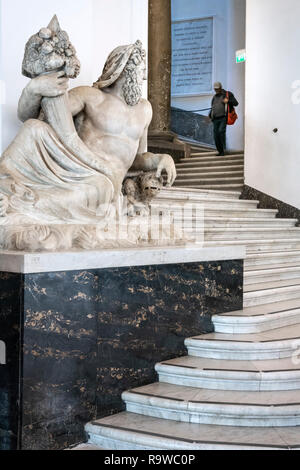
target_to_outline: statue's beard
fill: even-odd
[[[134,106],[138,104],[142,96],[142,86],[138,80],[138,76],[137,75],[136,70],[127,70],[125,76],[125,82],[122,88],[124,98],[127,104],[131,106]]]

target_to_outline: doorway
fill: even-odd
[[[237,62],[236,51],[245,49],[246,33],[246,0],[172,0],[172,72],[171,129],[180,136],[186,139],[210,146],[214,146],[212,123],[208,119],[213,93],[213,83],[217,81],[221,82],[224,89],[232,91],[239,102],[237,110],[239,119],[233,128],[228,128],[227,139],[227,149],[236,151],[243,150],[244,146],[245,75],[245,61]]]

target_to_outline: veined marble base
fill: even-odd
[[[242,309],[243,291],[243,249],[233,247],[201,249],[185,247],[135,250],[104,250],[96,252],[40,253],[0,253],[0,340],[6,344],[6,363],[0,366],[0,449],[64,449],[84,440],[84,423],[125,409],[120,395],[123,391],[156,381],[155,363],[187,354],[184,344],[185,338],[213,331],[211,315]]]

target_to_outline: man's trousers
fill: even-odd
[[[214,130],[214,134],[215,144],[218,151],[221,155],[224,155],[226,147],[226,136],[227,120],[226,116],[223,117],[214,119],[213,122]]]

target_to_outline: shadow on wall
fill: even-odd
[[[207,116],[198,114],[190,111],[185,111],[178,108],[171,107],[171,130],[177,134],[199,142],[214,146],[213,127],[211,121],[209,121]]]

